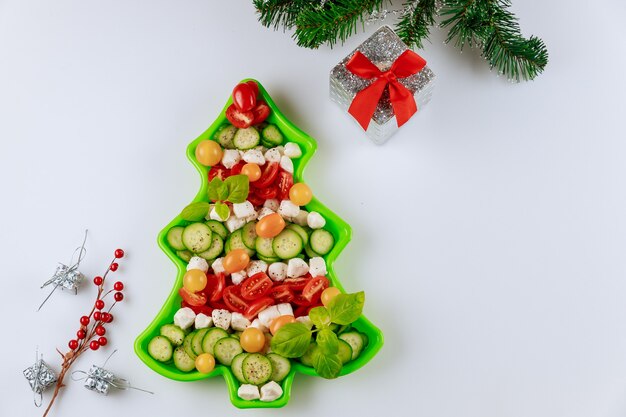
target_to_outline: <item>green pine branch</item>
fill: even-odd
[[[398,35],[407,45],[422,48],[424,40],[428,39],[430,32],[430,27],[434,25],[437,12],[436,0],[415,0],[404,3],[404,7],[408,7],[416,2],[415,8],[412,12],[402,16],[396,26],[396,30]]]
[[[273,27],[277,29],[281,26],[286,29],[294,28],[297,17],[304,10],[313,8],[320,5],[319,1],[311,0],[254,0],[253,2],[259,16],[259,20],[261,24],[267,27]]]

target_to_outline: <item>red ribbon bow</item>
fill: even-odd
[[[397,78],[405,78],[421,71],[426,65],[426,61],[412,50],[407,50],[398,57],[389,70],[383,72],[370,61],[365,55],[358,51],[353,55],[346,65],[347,70],[360,77],[367,79],[376,79],[373,83],[356,94],[350,106],[348,111],[366,131],[386,86],[389,85],[390,100],[397,120],[398,127],[406,123],[417,110],[417,106],[413,94],[403,85],[399,82]]]

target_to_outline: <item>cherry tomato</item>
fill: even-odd
[[[244,165],[246,164],[245,161],[241,161],[236,164],[229,170],[229,175],[227,176],[239,175],[241,172]]]
[[[249,306],[246,300],[241,297],[241,286],[229,286],[224,289],[223,296],[223,300],[229,310],[238,312],[243,313]]]
[[[250,320],[254,319],[257,314],[264,309],[274,304],[274,300],[269,297],[263,297],[250,303],[248,307],[244,312],[244,316]]]
[[[205,166],[213,166],[218,164],[222,160],[223,152],[221,146],[216,142],[212,140],[202,140],[197,146],[195,150],[195,156],[199,163]]]
[[[195,294],[187,290],[187,289],[183,287],[179,289],[179,294],[184,301],[188,304],[192,306],[200,306],[204,305],[208,301],[206,297],[200,294]]]
[[[326,307],[327,307],[331,300],[341,293],[341,291],[336,287],[329,287],[325,289],[324,289],[321,294],[321,303]]]
[[[190,269],[184,274],[183,281],[183,286],[189,291],[194,293],[202,290],[206,287],[207,283],[207,276],[202,270],[198,269]]]
[[[241,347],[247,352],[253,353],[260,352],[263,348],[266,341],[264,333],[259,329],[255,327],[247,327],[242,333],[239,340]]]
[[[231,274],[235,272],[238,272],[246,268],[246,267],[250,261],[250,258],[247,252],[243,249],[234,249],[225,256],[223,260],[223,267],[227,273]],[[258,223],[257,226],[258,229]]]
[[[265,203],[265,199],[260,197],[259,197],[253,193],[249,193],[247,200],[251,202],[255,207],[261,206]]]
[[[292,291],[298,291],[303,289],[310,280],[310,277],[304,276],[305,277],[291,278],[286,278],[283,282],[283,284],[287,285]]]
[[[272,184],[275,180],[278,174],[279,170],[279,163],[275,162],[268,162],[260,178],[254,184],[256,188],[263,188],[267,187]]]
[[[281,215],[277,213],[273,213],[264,217],[258,221],[255,227],[257,235],[263,238],[272,238],[278,235],[285,227],[285,222]]]
[[[258,273],[245,279],[241,284],[241,295],[244,299],[249,300],[254,300],[259,298],[263,296],[272,288],[273,282],[266,273],[262,272]]]
[[[294,295],[292,291],[288,285],[278,285],[271,288],[267,295],[272,298],[273,298],[276,303],[285,303],[289,302],[293,299]]]
[[[256,106],[252,111],[253,116],[253,120],[252,124],[256,125],[266,120],[272,110],[269,107],[265,102],[259,101]]]
[[[251,111],[242,111],[238,109],[233,103],[227,109],[225,113],[227,118],[231,124],[238,128],[247,128],[251,126],[255,119],[255,114]]]
[[[207,284],[203,291],[208,295],[208,299],[212,302],[220,300],[222,297],[225,286],[225,276],[222,272],[217,274],[207,274]]]
[[[313,303],[318,301],[320,297],[322,292],[329,286],[329,280],[325,277],[314,277],[308,282],[302,291],[302,296],[306,299]]]
[[[278,191],[276,187],[267,186],[269,187],[261,188],[254,188],[254,194],[264,200],[270,199],[274,199],[277,195]]]
[[[256,105],[258,89],[258,85],[256,90],[250,85],[247,83],[241,83],[236,85],[232,92],[233,102],[238,110],[246,112],[252,110]]]
[[[254,93],[255,97],[258,97],[259,92],[259,88],[257,83],[254,81],[251,80],[246,82],[252,89],[253,93]]]
[[[308,307],[312,304],[310,300],[306,299],[300,292],[294,292],[294,297],[291,301],[292,304],[303,307],[307,307],[307,311],[304,315],[308,314]]]
[[[226,168],[222,166],[221,166],[216,165],[212,166],[208,173],[208,177],[209,181],[210,181],[217,176],[218,177],[223,180],[228,176],[227,174],[227,170]]]
[[[289,198],[295,205],[302,206],[309,204],[313,197],[311,189],[307,185],[303,183],[297,183],[292,186],[289,191]]]
[[[193,310],[195,314],[200,314],[200,313],[204,314],[208,316],[211,316],[213,309],[213,308],[207,305],[195,306],[189,304],[184,301],[181,302],[181,307],[187,307]]]
[[[261,176],[261,170],[259,166],[257,164],[253,163],[247,163],[242,167],[241,174],[248,176],[249,180],[250,183],[257,181]]]
[[[215,364],[215,360],[213,356],[209,353],[202,353],[196,357],[195,362],[195,366],[197,370],[201,373],[207,374],[214,370]]]
[[[289,194],[290,190],[293,185],[293,175],[285,171],[281,171],[278,177],[278,196],[279,200],[284,200],[289,198]]]
[[[270,326],[270,331],[272,335],[275,335],[280,328],[289,323],[293,323],[296,321],[294,316],[290,315],[283,315],[278,317],[277,317],[271,321]]]

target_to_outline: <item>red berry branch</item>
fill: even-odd
[[[81,326],[76,333],[76,339],[69,340],[68,344],[70,351],[64,354],[57,349],[63,360],[61,370],[58,377],[53,395],[42,417],[47,416],[55,401],[62,387],[64,387],[63,380],[73,364],[80,355],[89,349],[94,350],[98,350],[101,346],[105,346],[108,342],[106,335],[106,325],[114,321],[114,317],[110,312],[116,304],[124,299],[123,289],[125,285],[120,281],[115,282],[112,289],[105,292],[105,286],[107,275],[111,272],[115,272],[119,266],[116,261],[124,257],[124,251],[121,249],[116,249],[114,254],[114,258],[109,265],[104,275],[94,277],[93,282],[98,288],[96,300],[89,314],[81,317],[79,321]],[[106,305],[105,298],[113,292],[113,302],[105,312]]]

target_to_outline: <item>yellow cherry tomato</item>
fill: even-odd
[[[223,155],[223,151],[221,147],[217,142],[210,140],[202,140],[197,146],[195,152],[195,156],[199,163],[205,166],[213,166],[218,164],[221,160]]]
[[[195,361],[195,366],[197,370],[201,373],[209,374],[215,367],[215,360],[213,356],[209,353],[203,353],[198,355]]]
[[[270,326],[270,331],[272,335],[275,335],[280,328],[289,323],[293,323],[296,321],[294,316],[290,315],[283,315],[278,317],[277,317],[271,321]]]
[[[272,238],[278,235],[285,227],[285,222],[281,216],[277,213],[272,213],[262,218],[256,225],[256,229],[257,235],[263,238]]]
[[[311,200],[313,196],[310,188],[304,183],[296,183],[290,188],[289,193],[290,201],[299,206],[303,206],[308,204]]]
[[[184,274],[183,280],[183,284],[184,288],[193,293],[203,290],[206,286],[207,282],[207,278],[205,273],[199,269],[191,269]]]
[[[223,260],[223,267],[225,271],[229,274],[240,271],[246,268],[250,261],[250,257],[246,251],[242,249],[234,249],[225,256]]]
[[[260,329],[253,327],[249,327],[244,330],[240,336],[240,344],[243,349],[247,352],[252,353],[260,352],[264,347],[266,340],[264,333]]]
[[[337,295],[341,293],[339,289],[336,287],[328,287],[322,292],[321,297],[321,301],[324,306],[327,307],[332,299],[336,297]]]
[[[253,163],[247,163],[242,167],[241,174],[244,175],[248,176],[250,182],[254,182],[258,180],[261,176],[261,170],[259,166],[257,164]]]
[[[264,335],[265,339],[265,343],[261,352],[261,353],[265,354],[269,353],[271,346],[271,341],[273,336],[269,333],[265,333]]]

